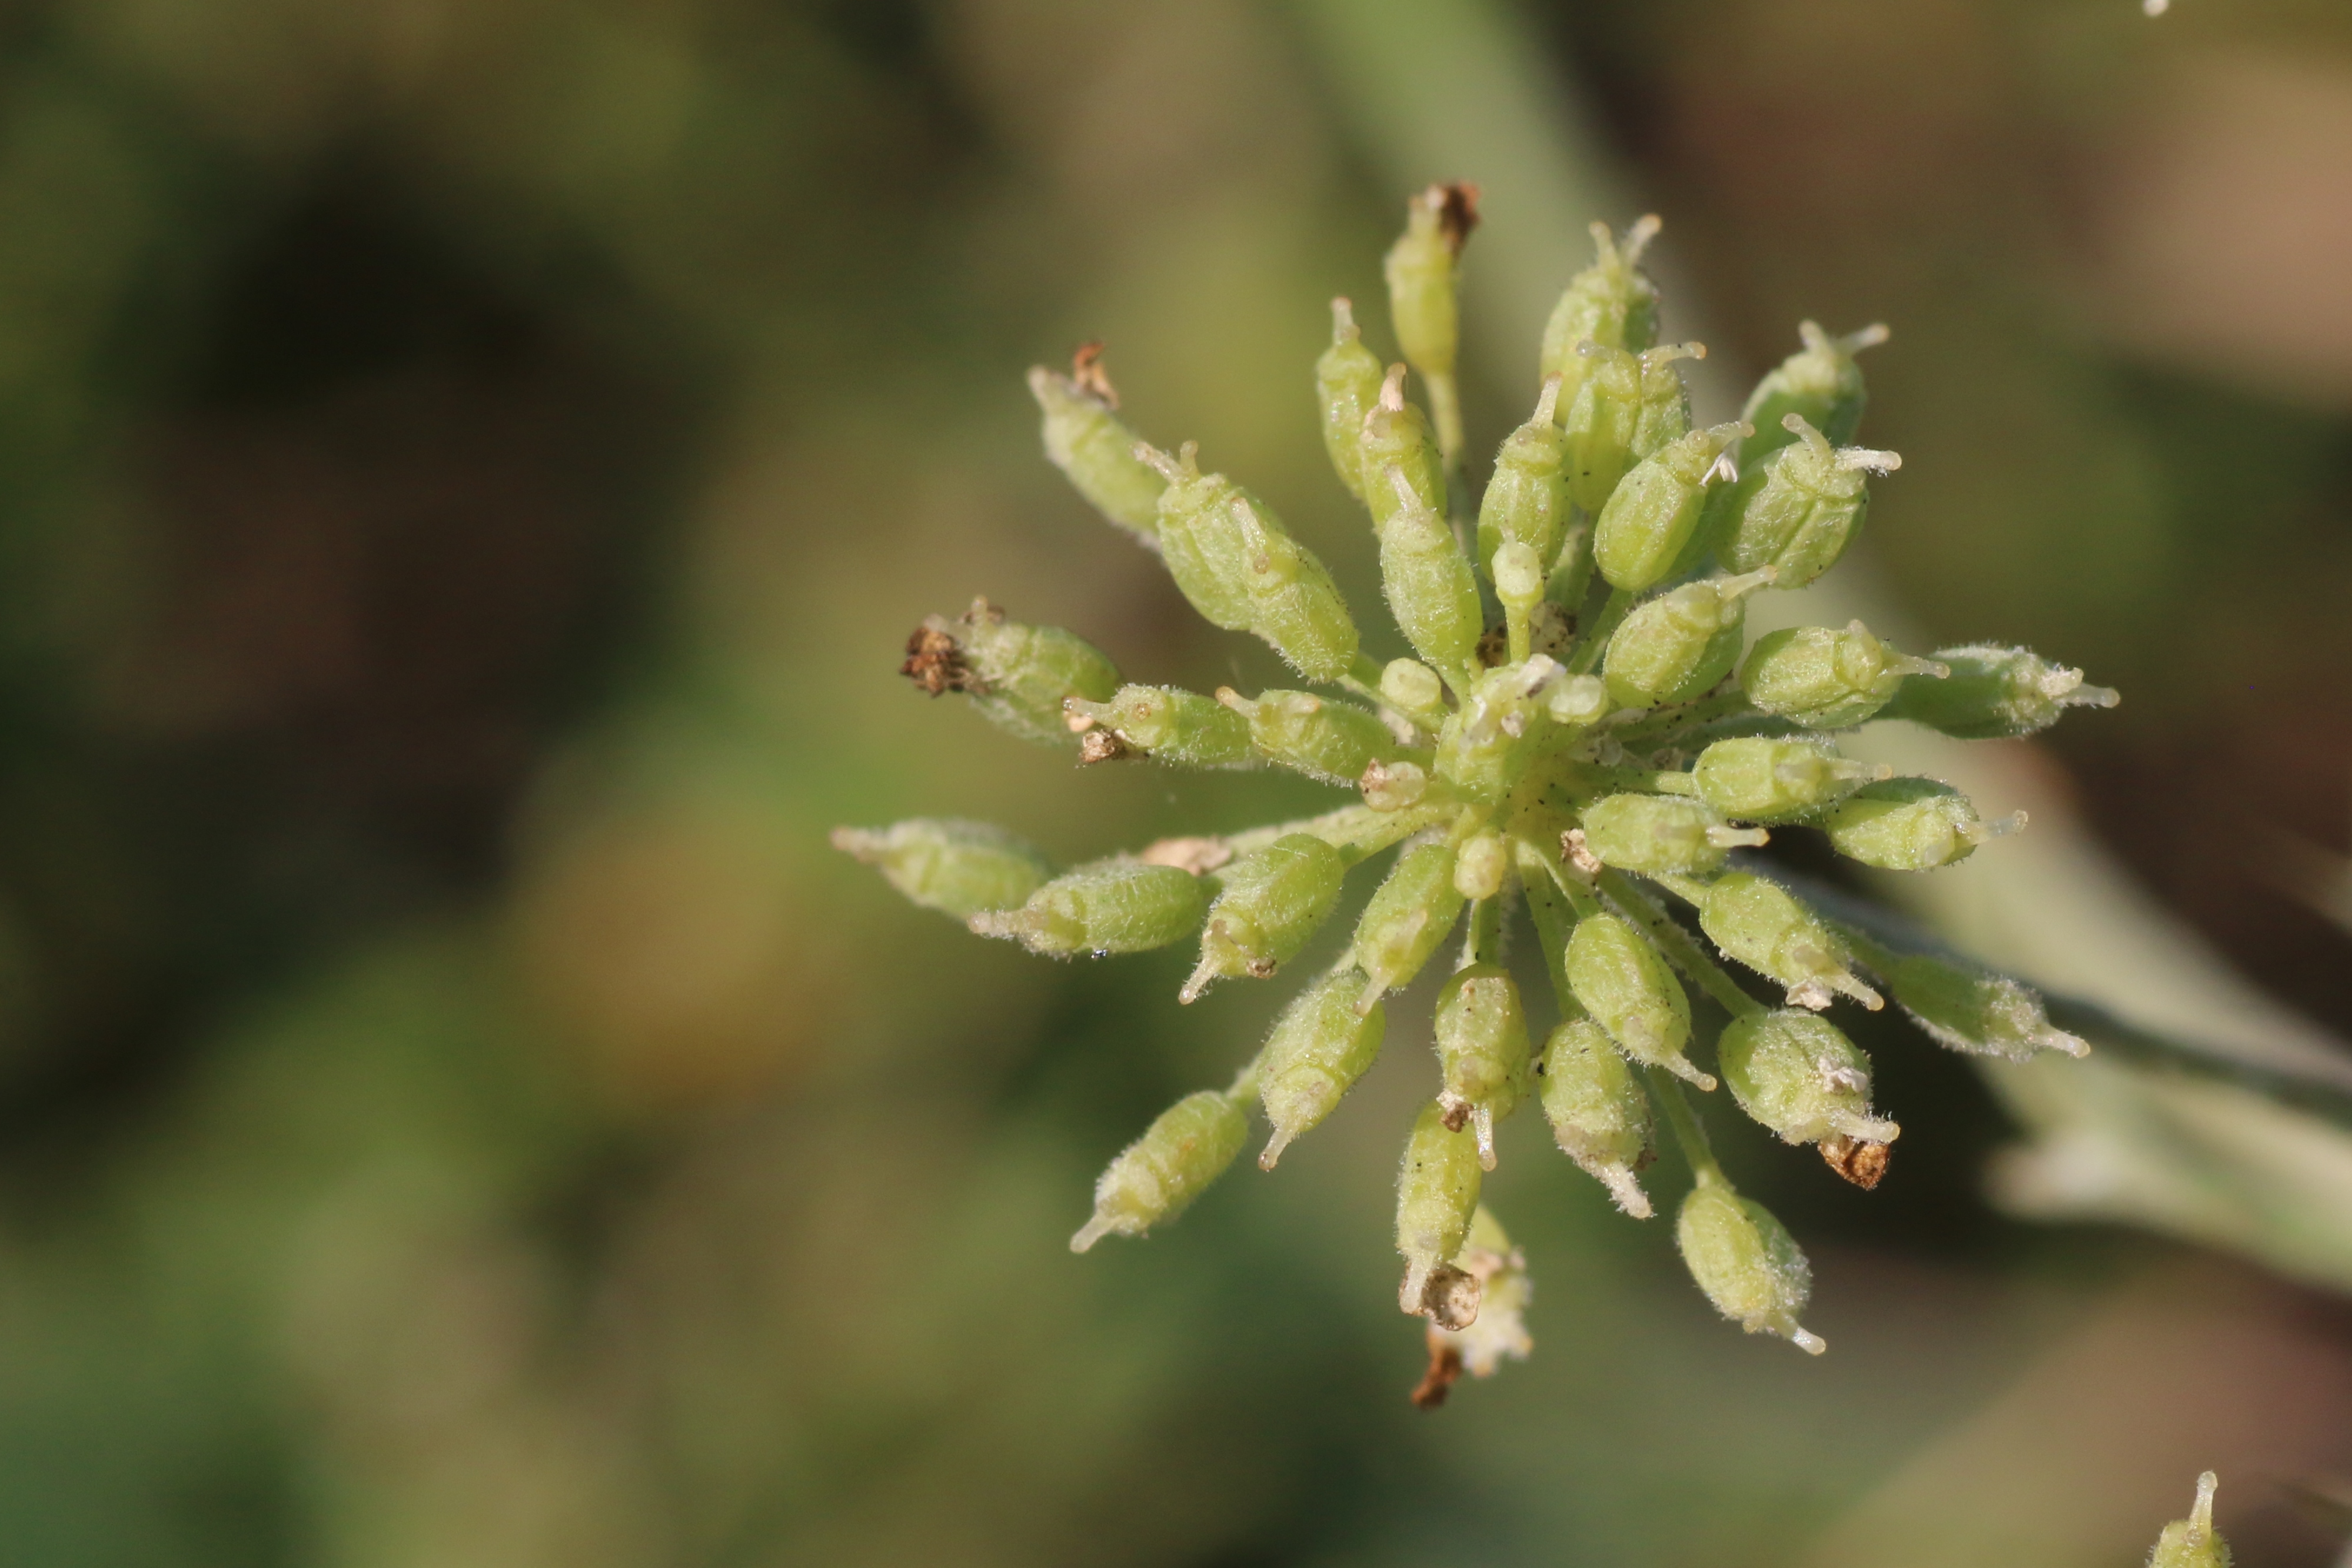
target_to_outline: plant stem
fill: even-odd
[[[1731,1186],[1714,1155],[1703,1125],[1688,1102],[1683,1083],[1662,1068],[1651,1067],[1643,1070],[1650,1092],[1662,1109],[1677,1145],[1699,1186]]]

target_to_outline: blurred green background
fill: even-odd
[[[1183,954],[1056,967],[911,909],[824,844],[831,825],[940,813],[1001,819],[1065,859],[1307,806],[1305,785],[1068,766],[892,674],[906,629],[978,593],[1095,640],[1139,679],[1252,685],[1269,660],[1200,626],[1150,559],[1092,517],[1040,458],[1023,369],[1101,336],[1136,423],[1246,476],[1370,603],[1373,563],[1317,444],[1307,376],[1335,292],[1371,300],[1405,190],[1435,176],[1484,182],[1490,221],[1468,253],[1473,446],[1521,418],[1544,298],[1581,262],[1581,225],[1663,211],[1670,334],[1705,324],[1716,416],[1809,315],[1840,330],[1885,318],[1866,439],[1904,452],[1860,565],[1928,638],[2031,641],[2128,697],[2019,755],[2169,910],[2311,1020],[2352,1033],[2352,11],[2327,0],[1620,0],[1585,5],[1199,0],[20,0],[0,26],[0,1562],[41,1565],[1428,1564],[2134,1563],[2210,1465],[2244,1568],[2333,1563],[2351,1519],[2312,1496],[2352,1485],[2352,1312],[2338,1297],[2143,1234],[2005,1219],[1982,1195],[2008,1124],[1978,1076],[1890,1020],[1864,1034],[1908,1136],[1878,1193],[1844,1189],[1809,1152],[1735,1138],[1724,1157],[1814,1253],[1820,1363],[1715,1320],[1670,1249],[1516,1124],[1491,1190],[1534,1269],[1536,1357],[1418,1415],[1419,1324],[1394,1312],[1387,1175],[1426,1064],[1404,1048],[1272,1178],[1244,1168],[1162,1237],[1069,1256],[1093,1172],[1162,1104],[1248,1053],[1279,988],[1229,987],[1178,1016]]]

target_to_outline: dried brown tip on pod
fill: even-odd
[[[1441,1332],[1432,1327],[1426,1336],[1429,1360],[1421,1380],[1408,1396],[1417,1409],[1433,1412],[1444,1405],[1452,1388],[1464,1374],[1464,1361],[1461,1350],[1447,1341]]]
[[[1098,399],[1115,412],[1120,407],[1119,398],[1101,362],[1107,345],[1103,340],[1093,340],[1080,345],[1072,356],[1071,378],[1077,387]]]
[[[1133,755],[1132,748],[1114,732],[1107,728],[1096,727],[1087,729],[1081,737],[1079,749],[1079,765],[1085,766],[1123,759]]]
[[[1476,1322],[1483,1297],[1483,1281],[1477,1275],[1450,1264],[1441,1264],[1431,1270],[1423,1281],[1417,1298],[1418,1304],[1406,1310],[1427,1318],[1435,1328],[1459,1332]]]
[[[910,634],[906,644],[906,657],[898,672],[934,698],[951,691],[981,695],[986,692],[986,684],[967,664],[961,646],[940,616],[930,616]]]
[[[1424,200],[1436,209],[1441,234],[1452,253],[1459,255],[1466,240],[1480,221],[1478,208],[1480,187],[1473,182],[1431,185],[1424,193]]]
[[[1827,1166],[1843,1179],[1865,1190],[1874,1189],[1885,1174],[1892,1155],[1889,1144],[1854,1138],[1843,1134],[1834,1134],[1820,1142],[1819,1148]]]

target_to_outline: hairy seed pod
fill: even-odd
[[[1390,296],[1391,323],[1406,361],[1426,379],[1450,378],[1454,371],[1458,342],[1458,259],[1465,239],[1477,220],[1475,185],[1433,184],[1410,199],[1406,229],[1387,253],[1383,268]]]
[[[1876,1144],[1890,1143],[1900,1134],[1895,1123],[1870,1116],[1870,1064],[1866,1056],[1836,1027],[1809,1011],[1779,1010],[1737,1018],[1725,1030],[1717,1045],[1718,1066],[1742,1111],[1789,1143],[1818,1143],[1837,1134]]]
[[[1382,993],[1409,984],[1444,940],[1460,915],[1465,902],[1452,882],[1455,858],[1454,849],[1433,841],[1412,849],[1401,857],[1366,906],[1354,934],[1352,950],[1355,963],[1369,977],[1358,1009],[1367,1013]]]
[[[1729,848],[1761,845],[1769,840],[1764,831],[1733,829],[1706,802],[1680,796],[1615,794],[1585,807],[1580,820],[1586,851],[1606,866],[1640,874],[1705,874],[1721,866]]]
[[[1380,557],[1384,592],[1397,624],[1422,659],[1443,672],[1461,672],[1469,666],[1485,627],[1473,570],[1441,516],[1424,506],[1400,467],[1391,465],[1371,482],[1389,488],[1396,503],[1380,528]]]
[[[1471,1124],[1482,1167],[1495,1168],[1493,1126],[1514,1111],[1530,1086],[1531,1059],[1524,1010],[1515,984],[1507,971],[1492,964],[1473,964],[1452,975],[1439,992],[1434,1013],[1434,1034],[1443,1085],[1438,1103],[1452,1125]]]
[[[1562,416],[1568,495],[1589,512],[1600,511],[1631,467],[1658,453],[1690,431],[1686,392],[1675,364],[1682,359],[1705,357],[1703,344],[1665,345],[1633,354],[1595,344],[1580,345],[1579,356],[1593,366]]]
[[[1216,700],[1246,719],[1251,743],[1265,758],[1309,777],[1342,787],[1357,785],[1370,764],[1401,759],[1404,750],[1378,715],[1353,705],[1299,691],[1267,691],[1250,700],[1226,688],[1220,688]]]
[[[1180,1000],[1190,1004],[1217,978],[1235,977],[1267,977],[1298,951],[1332,914],[1340,894],[1347,866],[1341,853],[1326,841],[1307,833],[1293,833],[1230,863],[1219,873],[1223,886],[1206,912],[1200,963],[1180,993]]]
[[[1177,458],[1143,445],[1138,453],[1170,481],[1159,506],[1159,538],[1171,575],[1198,612],[1220,628],[1255,632],[1301,674],[1316,680],[1335,681],[1350,668],[1358,648],[1358,632],[1343,600],[1320,560],[1297,541],[1265,505],[1223,476],[1200,474],[1194,447],[1189,442]]]
[[[1688,701],[1705,694],[1730,673],[1738,661],[1744,636],[1745,598],[1771,580],[1769,571],[1738,577],[1710,579],[1680,586],[1643,603],[1625,618],[1612,636],[1604,657],[1603,674],[1612,696],[1626,706],[1642,707]]]
[[[1812,912],[1780,885],[1751,873],[1733,872],[1708,886],[1698,906],[1701,927],[1725,954],[1788,988],[1790,1002],[1818,1010],[1828,1006],[1832,992],[1846,995],[1874,1009],[1882,1005],[1879,996],[1850,971],[1845,946]]]
[[[1336,472],[1351,495],[1362,500],[1364,492],[1361,450],[1365,419],[1378,401],[1383,376],[1381,362],[1363,344],[1348,299],[1340,297],[1332,300],[1333,340],[1315,367],[1324,445]]]
[[[1476,1281],[1450,1265],[1466,1239],[1482,1186],[1482,1169],[1474,1134],[1450,1126],[1444,1107],[1433,1101],[1421,1111],[1409,1136],[1399,1176],[1395,1244],[1406,1265],[1399,1303],[1407,1313],[1430,1316],[1448,1328],[1466,1327],[1477,1314]]]
[[[910,636],[900,672],[933,697],[953,691],[966,695],[983,716],[1006,731],[1035,742],[1068,747],[1074,739],[1063,709],[1067,698],[1105,699],[1118,686],[1118,674],[1109,659],[1084,641],[1062,629],[1010,622],[999,608],[981,598],[957,621],[931,615]]]
[[[1524,661],[1486,671],[1472,687],[1463,706],[1446,719],[1438,731],[1434,765],[1437,774],[1467,800],[1497,804],[1510,792],[1540,748],[1539,727],[1549,719],[1549,698],[1566,677],[1558,664],[1538,653]]]
[[[2166,1524],[2148,1561],[2148,1568],[2231,1568],[2232,1556],[2228,1544],[2213,1527],[2212,1510],[2219,1479],[2214,1472],[2207,1471],[2199,1477],[2190,1517]]]
[[[1809,1354],[1821,1354],[1826,1343],[1802,1328],[1798,1320],[1810,1297],[1811,1277],[1807,1260],[1785,1228],[1764,1207],[1740,1197],[1719,1180],[1696,1185],[1685,1199],[1676,1220],[1677,1243],[1693,1279],[1718,1311],[1750,1333],[1771,1333],[1788,1339]]]
[[[1976,645],[1938,651],[1933,658],[1950,671],[1948,678],[1907,677],[1878,716],[1906,719],[1960,739],[2014,738],[2034,734],[2053,725],[2065,708],[2075,706],[2112,707],[2120,700],[2116,690],[2084,684],[2082,670],[2057,666],[2022,648]]]
[[[1441,517],[1446,513],[1442,462],[1427,417],[1403,396],[1404,365],[1391,366],[1371,411],[1365,418],[1359,443],[1364,500],[1376,530],[1383,529],[1400,502],[1399,495],[1383,475],[1391,465],[1401,470],[1422,507]]]
[[[1787,628],[1761,636],[1740,668],[1740,685],[1751,703],[1764,712],[1818,730],[1854,727],[1879,714],[1908,678],[1940,679],[1948,672],[1944,664],[1906,656],[1875,637],[1857,620],[1843,631],[1822,627]]]
[[[1758,462],[1768,453],[1787,444],[1794,434],[1784,420],[1797,414],[1837,445],[1851,442],[1858,430],[1866,399],[1864,379],[1853,355],[1887,340],[1888,329],[1877,324],[1842,338],[1831,339],[1816,322],[1801,321],[1799,329],[1804,347],[1763,377],[1749,397],[1742,413],[1758,433],[1743,444],[1739,458],[1743,467]]]
[[[1671,441],[1627,472],[1601,508],[1595,527],[1594,553],[1597,569],[1611,586],[1637,593],[1664,581],[1688,547],[1697,527],[1710,481],[1723,472],[1718,462],[1725,449],[1748,431],[1745,425],[1727,424],[1691,432]]]
[[[1653,1209],[1635,1176],[1653,1157],[1653,1119],[1647,1094],[1601,1025],[1589,1018],[1579,1018],[1561,1024],[1548,1040],[1543,1055],[1541,1101],[1559,1147],[1581,1168],[1606,1187],[1621,1210],[1636,1218],[1648,1218]]]
[[[1366,976],[1350,965],[1317,980],[1290,1003],[1278,1019],[1257,1062],[1260,1103],[1274,1131],[1258,1161],[1263,1169],[1273,1170],[1286,1146],[1326,1117],[1378,1057],[1386,1027],[1384,1004],[1359,1016],[1355,1005],[1366,984]]]
[[[1160,474],[1137,457],[1138,434],[1118,417],[1108,382],[1097,370],[1084,382],[1040,366],[1028,371],[1028,384],[1043,413],[1043,439],[1047,456],[1067,477],[1075,488],[1108,519],[1148,543],[1156,539],[1159,500],[1167,482]],[[1081,364],[1091,370],[1091,361],[1082,356]]]
[[[1808,817],[1874,779],[1885,779],[1888,770],[1843,758],[1828,742],[1769,737],[1737,737],[1713,742],[1702,751],[1691,772],[1700,800],[1729,818],[1744,821],[1775,822]]]
[[[1507,437],[1498,451],[1491,477],[1480,501],[1476,538],[1480,565],[1491,571],[1497,547],[1506,542],[1517,542],[1533,551],[1539,571],[1547,573],[1557,559],[1567,526],[1569,501],[1566,474],[1567,447],[1557,423],[1561,383],[1557,376],[1547,377],[1531,419]]]
[[[911,819],[874,830],[837,827],[831,835],[832,846],[878,870],[893,887],[913,903],[963,921],[979,913],[1018,907],[1054,874],[1050,862],[1035,848],[994,824],[961,820]]]
[[[1885,977],[1898,1004],[1937,1044],[1967,1054],[2021,1061],[2045,1050],[2078,1058],[2089,1054],[2088,1042],[2051,1024],[2040,996],[2020,982],[1958,959],[1927,953],[1903,957]]]
[[[2022,812],[1993,824],[1981,821],[1967,796],[1938,780],[1904,777],[1868,785],[1837,805],[1822,821],[1832,847],[1849,858],[1884,870],[1918,872],[1935,870],[1964,860],[1984,841],[2023,826]]]
[[[1214,699],[1173,687],[1131,685],[1121,687],[1106,702],[1070,701],[1068,711],[1113,732],[1128,746],[1169,764],[1199,768],[1231,768],[1255,766],[1258,759],[1251,742],[1249,720]]]
[[[1186,1096],[1159,1116],[1140,1137],[1113,1160],[1097,1182],[1093,1217],[1072,1237],[1071,1250],[1083,1253],[1107,1234],[1140,1237],[1156,1225],[1173,1220],[1229,1166],[1245,1141],[1248,1121],[1244,1108],[1224,1093],[1205,1090]]]
[[[1076,868],[1042,885],[1017,909],[972,914],[966,924],[978,935],[1017,939],[1031,951],[1058,957],[1088,952],[1099,956],[1150,950],[1182,939],[1200,927],[1206,900],[1202,883],[1188,871],[1119,857]]]
[[[1489,899],[1500,895],[1509,870],[1510,854],[1501,833],[1490,828],[1472,834],[1457,850],[1454,876],[1455,889],[1467,900]]]
[[[1682,986],[1654,945],[1631,924],[1617,915],[1601,912],[1577,922],[1566,948],[1565,971],[1573,997],[1627,1056],[1642,1063],[1662,1067],[1706,1090],[1714,1088],[1714,1080],[1692,1064],[1684,1054],[1691,1031],[1688,1000]]]
[[[1631,226],[1620,246],[1605,224],[1592,224],[1596,260],[1572,278],[1548,319],[1541,342],[1538,374],[1563,377],[1562,409],[1574,400],[1591,361],[1579,357],[1578,347],[1585,341],[1637,353],[1650,347],[1655,340],[1658,293],[1651,280],[1637,269],[1640,258],[1662,225],[1654,215],[1647,215]]]
[[[1861,530],[1867,509],[1867,473],[1890,473],[1901,465],[1897,454],[1853,447],[1836,448],[1799,414],[1786,416],[1798,440],[1765,455],[1731,486],[1724,504],[1727,515],[1711,543],[1720,564],[1734,571],[1754,570],[1769,565],[1778,570],[1775,586],[1782,590],[1801,589],[1831,570]]]

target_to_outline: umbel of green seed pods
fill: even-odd
[[[1365,423],[1380,396],[1384,373],[1380,360],[1364,346],[1348,298],[1332,299],[1333,342],[1316,364],[1318,411],[1327,453],[1336,472],[1352,497],[1365,498],[1361,450]]]
[[[1471,1124],[1482,1167],[1495,1168],[1494,1126],[1514,1110],[1528,1090],[1531,1066],[1528,1031],[1517,989],[1507,972],[1492,964],[1475,964],[1455,972],[1440,990],[1435,1009],[1435,1041],[1444,1088],[1437,1102],[1453,1127]]]
[[[1427,417],[1402,395],[1406,367],[1400,364],[1389,368],[1370,412],[1366,415],[1360,437],[1360,464],[1363,484],[1362,496],[1376,530],[1384,528],[1402,497],[1385,476],[1391,466],[1400,470],[1422,508],[1440,517],[1446,511],[1442,457],[1433,441]]]
[[[1366,984],[1363,973],[1349,965],[1318,980],[1290,1004],[1278,1019],[1260,1056],[1257,1066],[1260,1102],[1274,1132],[1258,1160],[1262,1169],[1272,1170],[1286,1145],[1327,1117],[1379,1055],[1385,1030],[1385,1007],[1379,1003],[1360,1015],[1355,1005]]]
[[[1727,473],[1719,459],[1748,427],[1727,423],[1680,435],[1638,463],[1617,485],[1600,513],[1593,538],[1597,570],[1612,587],[1631,591],[1645,591],[1664,580],[1686,550],[1699,522],[1709,482]]]
[[[1852,447],[1836,448],[1800,414],[1790,413],[1785,423],[1799,440],[1773,450],[1744,472],[1724,503],[1728,516],[1713,545],[1718,562],[1734,572],[1776,567],[1778,589],[1794,591],[1810,583],[1832,567],[1861,530],[1867,508],[1866,474],[1893,472],[1902,462],[1895,453]]]
[[[2165,1525],[2149,1560],[2148,1568],[2231,1568],[2232,1557],[2229,1546],[2213,1527],[2212,1510],[2219,1478],[2210,1470],[2199,1477],[2190,1517]]]
[[[2023,984],[1961,961],[1928,953],[1905,956],[1882,972],[1897,1003],[1930,1038],[1949,1050],[2021,1061],[2044,1050],[2079,1058],[2089,1053],[2088,1042],[2051,1024],[2041,998]]]
[[[1040,366],[1029,371],[1029,386],[1043,413],[1043,433],[1045,454],[1086,499],[1112,522],[1150,544],[1156,539],[1158,501],[1167,481],[1137,456],[1138,434],[1117,417],[1118,399],[1098,364],[1099,343],[1080,350],[1073,375],[1066,376]]]
[[[1886,340],[1890,333],[1884,325],[1874,325],[1842,338],[1832,339],[1814,321],[1801,322],[1799,331],[1804,347],[1759,382],[1742,413],[1757,432],[1744,445],[1739,457],[1743,466],[1756,463],[1769,452],[1788,444],[1795,433],[1784,421],[1792,414],[1801,417],[1833,444],[1843,444],[1854,438],[1866,402],[1864,383],[1853,355]]]
[[[1384,592],[1397,624],[1422,659],[1443,674],[1467,669],[1485,628],[1473,570],[1443,518],[1423,502],[1400,466],[1389,465],[1372,483],[1390,488],[1395,503],[1380,529],[1380,557]]]
[[[2024,826],[2022,811],[1991,824],[1982,822],[1967,797],[1948,785],[1925,778],[1889,779],[1863,788],[1827,812],[1822,822],[1833,848],[1849,858],[1886,871],[1927,872],[1965,860],[1980,843]]]
[[[978,935],[1017,939],[1033,953],[1059,956],[1086,953],[1103,955],[1150,950],[1183,939],[1201,925],[1206,901],[1200,880],[1185,870],[1118,857],[1076,869],[1041,885],[1016,909],[971,914],[967,924]]]
[[[1684,797],[1621,794],[1606,797],[1585,809],[1580,831],[1581,848],[1600,863],[1640,874],[1700,874],[1719,868],[1730,848],[1760,846],[1769,840],[1764,831],[1733,829],[1707,804]]]
[[[1450,1264],[1464,1244],[1477,1205],[1483,1172],[1474,1134],[1449,1125],[1444,1107],[1433,1101],[1421,1111],[1409,1135],[1398,1181],[1396,1243],[1406,1267],[1399,1296],[1402,1309],[1452,1329],[1465,1327],[1476,1318],[1479,1301],[1478,1281]]]
[[[1599,511],[1632,466],[1652,456],[1689,432],[1687,396],[1675,362],[1705,355],[1704,346],[1696,343],[1661,347],[1633,354],[1594,343],[1580,344],[1577,355],[1592,367],[1562,414],[1570,498],[1588,511]]]
[[[1726,816],[1744,821],[1776,822],[1805,818],[1874,779],[1884,779],[1889,770],[1843,758],[1827,742],[1749,736],[1716,741],[1702,751],[1692,771],[1698,799]]]
[[[1377,715],[1353,705],[1300,691],[1268,691],[1251,700],[1229,688],[1220,688],[1215,700],[1245,719],[1251,746],[1264,758],[1328,784],[1355,786],[1371,763],[1401,759],[1404,749]]]
[[[1906,719],[1960,739],[2014,738],[2034,734],[2054,724],[2065,708],[2076,706],[2113,707],[2120,698],[2114,689],[2086,685],[2082,671],[2055,665],[2025,649],[1976,645],[1938,651],[1933,660],[1948,670],[1947,678],[1907,677],[1880,713],[1880,717]]]
[[[1837,1027],[1809,1012],[1785,1009],[1753,1014],[1735,1019],[1726,1030],[1717,1046],[1719,1068],[1737,1102],[1748,1115],[1790,1143],[1818,1143],[1837,1134],[1874,1143],[1891,1143],[1900,1131],[1895,1123],[1871,1116],[1869,1061]]]
[[[1589,915],[1574,927],[1565,953],[1565,974],[1573,997],[1627,1056],[1644,1064],[1660,1066],[1707,1091],[1716,1087],[1714,1079],[1693,1065],[1683,1053],[1691,1035],[1691,1020],[1686,995],[1655,947],[1629,923],[1612,914]]]
[[[1907,680],[1941,680],[1949,673],[1946,664],[1905,656],[1876,638],[1857,620],[1843,631],[1821,627],[1787,628],[1760,637],[1739,669],[1742,692],[1759,711],[1815,729],[1840,729],[1858,726],[1880,713]]]
[[[1368,977],[1357,1008],[1368,1014],[1383,992],[1409,984],[1453,928],[1465,902],[1454,885],[1454,851],[1444,843],[1426,843],[1402,855],[1365,908],[1353,936],[1353,960]]]
[[[1703,695],[1728,674],[1738,659],[1745,624],[1745,597],[1772,581],[1771,570],[1684,584],[1647,601],[1629,614],[1610,639],[1602,670],[1611,695],[1626,706],[1650,706],[1687,701]]]
[[[1129,747],[1164,761],[1196,768],[1249,768],[1257,762],[1248,719],[1213,698],[1172,687],[1129,685],[1119,688],[1108,702],[1070,701],[1068,713],[1108,730]]]
[[[1093,1217],[1071,1238],[1072,1251],[1084,1253],[1105,1235],[1141,1236],[1156,1225],[1174,1219],[1230,1166],[1247,1136],[1245,1108],[1224,1093],[1206,1090],[1188,1095],[1157,1118],[1142,1136],[1114,1159],[1097,1182]]]
[[[1573,277],[1554,308],[1544,329],[1539,352],[1539,375],[1563,377],[1563,408],[1572,402],[1584,379],[1589,361],[1579,360],[1578,346],[1586,341],[1638,353],[1655,341],[1658,294],[1654,283],[1637,268],[1642,256],[1663,225],[1654,214],[1635,221],[1620,245],[1606,224],[1595,223],[1590,227],[1595,243],[1595,261]]]
[[[1760,1205],[1740,1197],[1718,1178],[1696,1185],[1685,1199],[1677,1217],[1677,1242],[1693,1277],[1716,1308],[1749,1333],[1772,1333],[1788,1339],[1809,1354],[1821,1354],[1826,1343],[1802,1328],[1798,1320],[1810,1297],[1811,1273],[1805,1258],[1780,1222]]]
[[[1548,573],[1558,558],[1566,529],[1569,501],[1566,474],[1566,443],[1556,423],[1561,382],[1556,374],[1546,379],[1531,418],[1507,437],[1497,454],[1492,476],[1481,497],[1476,533],[1479,564],[1491,571],[1497,547],[1507,542],[1518,543],[1532,551],[1539,572]]]
[[[1299,950],[1333,913],[1347,868],[1339,852],[1326,841],[1308,833],[1293,833],[1223,868],[1221,891],[1210,904],[1202,930],[1202,956],[1180,994],[1181,1002],[1194,1001],[1216,978],[1236,977],[1268,977]]]
[[[1560,1149],[1607,1188],[1620,1209],[1637,1219],[1648,1218],[1653,1208],[1635,1175],[1652,1157],[1653,1124],[1648,1096],[1600,1024],[1586,1017],[1563,1022],[1548,1040],[1543,1056],[1541,1102]]]
[[[1816,1009],[1828,1007],[1832,992],[1848,996],[1874,1010],[1884,1004],[1878,994],[1856,977],[1847,965],[1847,950],[1823,922],[1779,884],[1749,873],[1733,872],[1706,888],[1697,903],[1702,928],[1725,954],[1788,988],[1790,1002]]]
[[[979,913],[1019,906],[1052,875],[1053,867],[1041,852],[999,826],[961,820],[913,819],[876,830],[836,828],[830,836],[833,846],[879,870],[891,885],[912,902],[963,921]]]
[[[1065,719],[1064,704],[1071,698],[1107,699],[1118,684],[1118,673],[1108,658],[1086,642],[1061,629],[1013,622],[985,599],[980,599],[957,621],[930,615],[909,638],[900,672],[933,697],[953,691],[968,695],[978,710],[998,727],[1024,738],[1047,744],[1070,745],[1074,735]]]

